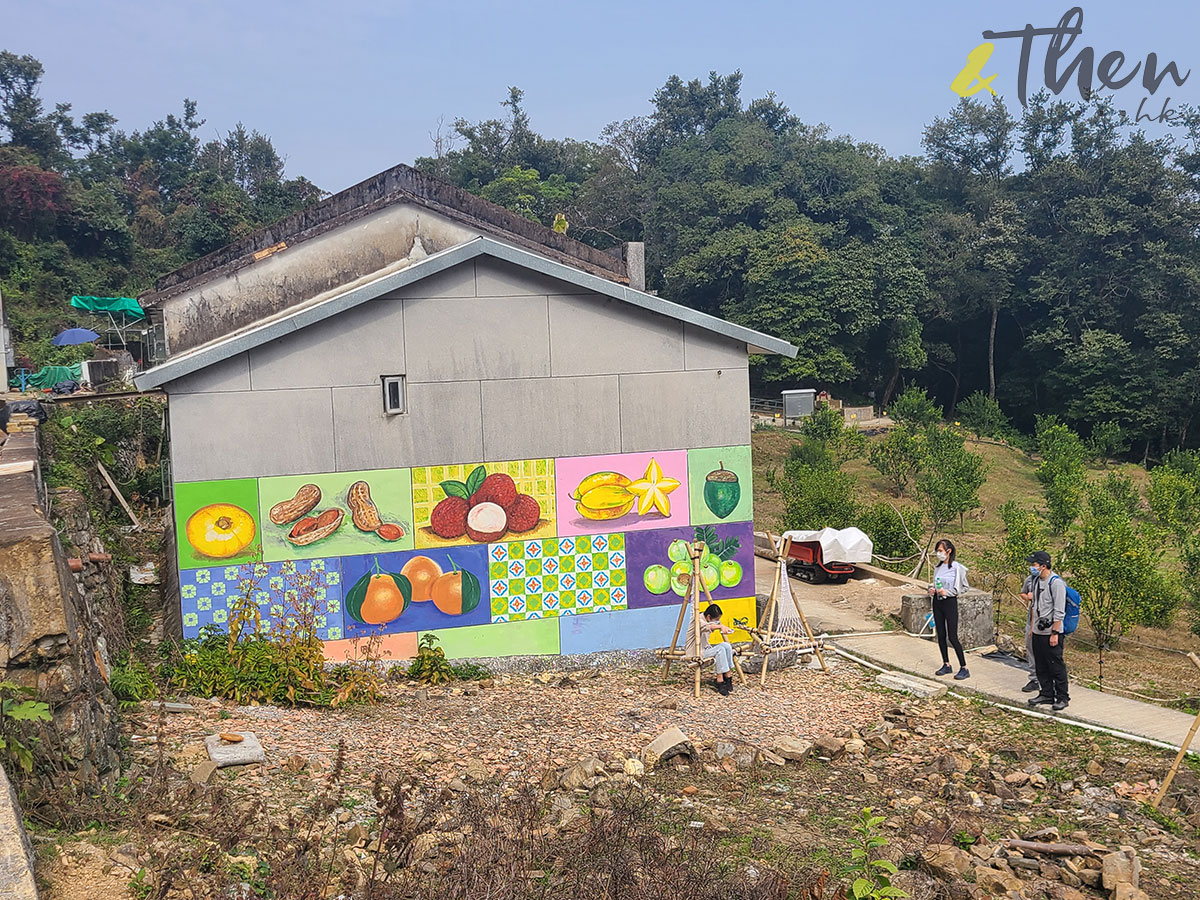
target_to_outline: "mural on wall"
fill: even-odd
[[[555,461],[550,458],[507,462],[421,467],[412,469],[412,500],[416,532],[416,546],[422,548],[446,547],[474,543],[484,544],[504,540],[521,540],[556,536],[555,519]]]
[[[270,561],[365,554],[413,548],[411,477],[408,468],[297,476],[265,477],[258,480],[258,505],[262,527],[263,559]]]
[[[726,525],[699,525],[632,533],[626,537],[628,561],[629,609],[680,604],[687,594],[692,565],[688,549],[689,542],[704,541],[707,547],[702,562],[703,577],[714,602],[751,595],[755,592],[754,578],[753,530],[750,522]],[[702,594],[701,603],[707,602]]]
[[[757,627],[756,614],[756,601],[754,597],[724,598],[718,603],[722,611],[721,621],[725,625],[733,629],[734,633],[728,636],[729,641],[734,643],[751,641],[751,636],[747,631],[734,625],[736,621],[745,620],[749,627]],[[721,642],[721,634],[714,632],[709,637],[709,643],[715,645]],[[685,618],[684,631],[680,638],[681,646],[685,639],[686,629],[690,627],[690,616]],[[662,644],[668,644],[674,629],[673,623],[671,628]]]
[[[491,614],[493,623],[613,611],[627,608],[627,594],[625,558],[625,535],[619,534],[580,536],[490,545],[488,549]]]
[[[750,446],[688,450],[688,476],[691,524],[715,524],[719,522],[735,522],[751,520],[753,516],[751,483],[752,475]]]
[[[180,569],[249,562],[262,559],[262,543],[258,518],[258,492],[256,480],[251,478],[174,484],[174,505]]]
[[[313,629],[321,641],[334,641],[343,638],[342,587],[340,561],[335,558],[266,563],[260,562],[180,571],[180,587],[184,638],[196,638],[207,625],[228,631],[231,616],[241,615],[244,634],[255,630],[266,635],[278,635],[290,629]],[[249,604],[253,604],[258,623],[251,622],[252,611]]]
[[[686,451],[665,451],[654,453],[633,453],[559,459],[556,466],[557,486],[558,531],[560,535],[580,535],[602,532],[641,530],[688,524],[689,516]]]
[[[481,544],[462,547],[344,557],[341,562],[344,597],[344,624],[346,638],[450,628],[489,623],[487,548]]]
[[[755,620],[750,449],[746,446],[700,449],[179,483],[174,486],[184,635],[195,638],[206,625],[226,630],[236,616],[271,636],[297,627],[312,627],[334,658],[346,658],[360,638],[382,636],[398,659],[413,654],[421,632],[437,631],[449,656],[509,656],[522,646],[530,653],[584,652],[578,649],[664,646],[671,634],[658,625],[676,615],[686,587],[679,573],[689,572],[687,542],[706,542],[703,576],[731,626],[733,618]]]

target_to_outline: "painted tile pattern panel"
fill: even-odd
[[[613,611],[626,608],[625,536],[621,533],[496,544],[488,547],[491,610],[493,623]]]
[[[224,632],[228,630],[230,618],[242,598],[251,600],[261,620],[260,632],[269,635],[303,623],[309,615],[318,636],[322,641],[335,641],[343,638],[341,560],[334,558],[270,563],[261,562],[181,571],[180,584],[184,638],[196,638],[205,626],[215,626]]]

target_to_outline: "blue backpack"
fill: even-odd
[[[1066,608],[1062,628],[1062,634],[1066,635],[1074,632],[1078,626],[1081,608],[1081,597],[1078,591],[1064,581],[1066,593]],[[1060,575],[1052,575],[1051,582],[1055,579],[1062,580]]]

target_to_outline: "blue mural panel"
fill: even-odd
[[[560,652],[564,654],[578,654],[612,650],[641,649],[664,647],[669,644],[678,619],[680,607],[678,603],[674,605],[560,618]]]
[[[469,545],[442,549],[427,549],[341,558],[341,570],[346,600],[345,637],[350,638],[486,624],[491,621],[488,599],[487,545]],[[405,605],[387,600],[375,601],[368,595],[365,603],[362,598],[371,588],[372,576],[403,575],[411,585],[411,602]],[[396,589],[391,579],[380,578],[379,588],[390,592]]]
[[[185,638],[197,638],[203,628],[210,625],[227,632],[231,615],[240,600],[246,597],[258,611],[260,633],[274,635],[285,629],[304,625],[310,618],[318,637],[324,641],[343,639],[342,579],[339,558],[267,563],[258,562],[218,567],[181,570],[180,580],[183,632]]]

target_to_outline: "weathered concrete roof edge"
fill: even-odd
[[[628,282],[625,263],[619,249],[606,252],[582,243],[488,201],[426,175],[402,163],[267,226],[158,278],[152,291],[145,292],[137,299],[147,309],[191,288],[254,263],[254,254],[283,242],[292,246],[398,202],[413,202],[461,222],[498,233],[498,237],[562,259],[601,276]]]
[[[788,342],[599,277],[532,252],[485,237],[479,237],[425,258],[412,265],[314,304],[303,304],[287,309],[279,315],[195,348],[135,376],[135,384],[140,391],[155,388],[310,325],[449,268],[483,255],[491,256],[540,273],[747,344],[751,350],[794,358],[799,349]]]

